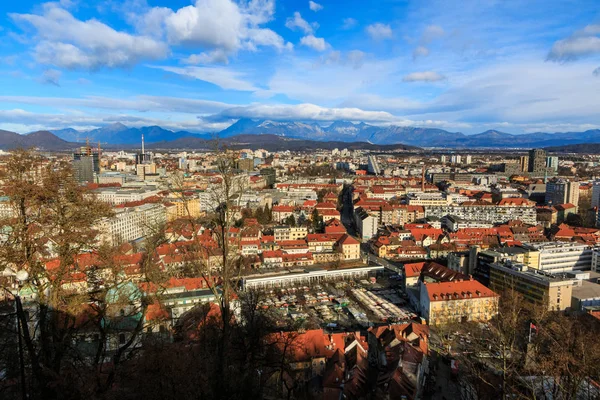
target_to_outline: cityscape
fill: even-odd
[[[382,2],[378,4],[262,0],[100,1],[62,0],[42,3],[1,4],[0,82],[5,90],[0,96],[0,398],[87,400],[171,399],[478,400],[497,399],[600,400],[600,32],[598,3],[582,1],[524,6],[515,2]]]

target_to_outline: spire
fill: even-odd
[[[144,154],[145,154],[144,138],[144,134],[142,133],[141,137],[142,143],[141,141],[142,145],[141,151],[143,155]]]

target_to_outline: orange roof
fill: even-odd
[[[339,243],[342,245],[356,245],[361,243],[358,240],[351,236],[347,234],[345,234],[339,239]]]
[[[430,301],[440,301],[461,300],[475,298],[498,297],[496,293],[479,282],[471,279],[469,280],[461,280],[449,282],[425,283],[424,286]]]

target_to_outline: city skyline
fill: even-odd
[[[596,111],[600,105],[600,35],[599,12],[593,1],[559,2],[531,2],[525,6],[514,2],[386,2],[377,6],[355,2],[344,6],[328,1],[278,2],[267,0],[245,2],[217,1],[82,1],[64,0],[53,2],[24,1],[1,6],[0,84],[5,88],[0,99],[0,128],[19,132],[70,127],[88,129],[120,121],[130,126],[155,125],[198,132],[218,132],[240,118],[305,121],[326,124],[340,120],[363,121],[371,124],[434,127],[471,134],[493,128],[513,133],[577,131],[600,127]]]

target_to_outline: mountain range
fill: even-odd
[[[450,132],[442,129],[395,126],[376,126],[364,123],[355,123],[347,121],[337,121],[328,126],[323,126],[316,123],[293,122],[283,122],[267,120],[241,119],[224,130],[214,133],[197,133],[185,131],[172,131],[156,126],[137,128],[131,128],[119,123],[88,131],[77,131],[71,128],[53,131],[59,138],[69,142],[76,142],[88,138],[92,141],[112,144],[127,145],[140,144],[142,132],[147,143],[164,142],[186,138],[209,139],[216,137],[224,139],[244,134],[253,135],[273,135],[282,137],[316,141],[365,142],[380,145],[402,144],[423,147],[472,148],[525,148],[557,146],[586,143],[600,143],[600,129],[577,132],[512,134],[495,130],[489,130],[481,133],[468,135],[460,132]]]
[[[276,151],[293,150],[291,151],[341,148],[383,151],[400,150],[412,150],[417,148],[400,144],[380,145],[363,142],[317,141],[293,138],[269,134],[260,135],[246,134],[240,134],[217,140],[195,136],[185,136],[177,139],[148,143],[147,148],[159,150],[177,149],[181,150],[192,149],[197,150],[201,149],[208,150],[214,149],[218,146],[225,146],[232,149],[251,148],[263,148],[269,151]],[[63,140],[56,135],[48,131],[38,131],[23,135],[13,132],[0,130],[0,150],[11,150],[19,148],[35,148],[46,151],[72,151],[82,145],[82,143]],[[139,151],[140,144],[102,144],[102,148],[109,150],[123,149]],[[89,145],[95,145],[92,141]]]

